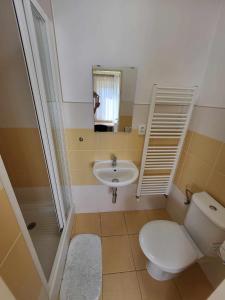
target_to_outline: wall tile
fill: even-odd
[[[174,183],[177,185],[179,185],[180,176],[182,172],[182,169],[184,165],[185,159],[186,154],[187,156],[187,152],[184,151],[184,147],[183,149],[180,156],[178,164],[176,170],[174,179]]]
[[[93,130],[87,129],[66,129],[65,131],[66,141],[68,149],[69,150],[95,150],[97,145],[97,135]],[[79,138],[83,138],[83,141],[80,141]]]
[[[45,186],[49,185],[48,176],[40,138],[38,128],[0,128],[0,152],[10,178],[14,186],[19,187],[24,187]]]
[[[106,150],[112,149],[119,150],[123,150],[127,149],[127,133],[98,133],[98,140],[97,149]]]
[[[77,151],[70,151],[68,152],[69,162],[70,169],[87,169],[92,167],[94,160],[95,156],[95,152],[94,151],[84,150],[81,150]]]
[[[20,232],[19,227],[16,220],[7,196],[5,191],[2,188],[0,191],[0,265],[16,238]]]
[[[193,132],[191,131],[187,131],[187,134],[186,134],[184,142],[182,151],[186,152],[186,150],[187,152],[190,145],[191,141],[191,140],[193,136]]]
[[[221,150],[217,158],[215,168],[218,172],[220,172],[225,175],[225,143],[223,143]]]
[[[215,159],[219,152],[219,150],[221,146],[221,142],[218,141],[210,138],[208,137],[194,132],[190,143],[190,149],[189,149],[191,153],[196,155],[198,156],[200,160],[204,161],[211,165],[215,162]]]
[[[223,174],[214,170],[211,174],[209,181],[206,188],[207,192],[213,196],[214,198],[220,202],[225,206],[225,174]]]
[[[209,177],[210,171],[211,170],[210,165],[206,164],[205,162],[200,160],[197,156],[191,154],[187,154],[180,177],[180,179],[178,183],[178,187],[184,192],[187,185],[191,186],[191,189],[195,192],[199,191],[204,190],[206,182]]]
[[[110,160],[112,155],[115,154],[119,160],[132,160],[139,168],[141,161],[144,137],[139,135],[137,130],[134,130],[130,133],[122,133],[120,132],[116,134],[112,133],[96,133],[91,129],[66,129],[65,131],[69,164],[71,179],[73,185],[81,185],[100,184],[93,175],[92,168],[94,160]],[[80,135],[84,138],[84,142],[79,142]]]
[[[29,252],[23,239],[21,235],[20,237],[15,245],[4,262],[0,269],[0,275],[3,279],[11,291],[18,300],[33,299],[35,300],[38,299],[42,289],[42,285],[39,277],[37,273]]]
[[[175,185],[184,193],[185,191],[185,187],[189,186],[192,190],[194,192],[205,190],[207,192],[223,205],[225,206],[225,159],[225,144],[219,141],[203,135],[193,132],[189,131],[185,142],[177,168],[176,173],[174,180]]]
[[[133,128],[132,132],[127,135],[127,149],[132,150],[140,150],[142,151],[144,143],[144,136],[142,135],[138,135],[138,131],[134,129]]]

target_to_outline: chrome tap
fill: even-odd
[[[116,167],[117,163],[117,158],[113,153],[111,157],[112,161],[112,167]]]

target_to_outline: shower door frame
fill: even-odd
[[[57,60],[56,54],[53,50],[52,39],[53,39],[50,21],[45,13],[36,0],[14,0],[15,7],[25,55],[30,79],[31,83],[31,87],[39,124],[43,146],[46,158],[52,189],[54,197],[54,201],[60,229],[63,229],[66,223],[66,219],[62,195],[60,187],[60,183],[52,134],[49,114],[46,99],[47,99],[45,91],[41,67],[33,20],[31,4],[33,5],[45,22],[50,55],[50,63],[53,73],[53,84],[55,93],[57,98],[61,100],[60,93],[59,79],[57,81],[56,71],[54,64]],[[67,168],[67,163],[64,158],[64,164]],[[71,198],[70,203],[71,205]]]

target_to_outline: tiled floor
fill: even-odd
[[[116,212],[104,213],[77,214],[76,216],[72,233],[73,236],[80,233],[91,233],[98,234],[102,238],[103,272],[103,279],[102,296],[103,300],[206,300],[212,291],[212,287],[201,270],[198,264],[193,265],[175,279],[169,281],[159,282],[150,277],[146,270],[146,259],[140,248],[138,240],[138,235],[139,231],[144,224],[151,220],[158,219],[169,219],[168,213],[164,210],[151,210],[147,211]]]

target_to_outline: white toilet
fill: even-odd
[[[173,278],[204,255],[213,256],[217,255],[217,252],[219,247],[225,239],[225,208],[213,199],[210,195],[205,192],[201,192],[193,195],[191,203],[184,221],[184,226],[171,221],[160,220],[152,221],[144,225],[139,234],[139,240],[142,251],[149,260],[147,267],[149,274],[154,278],[161,281]]]

